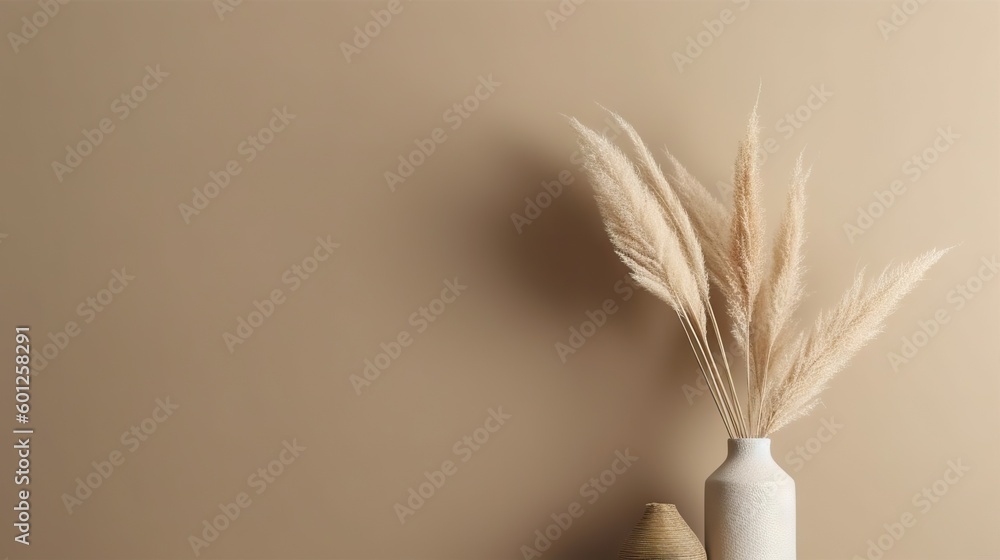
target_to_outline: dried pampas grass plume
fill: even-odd
[[[670,177],[678,197],[686,211],[695,230],[702,247],[706,268],[713,283],[725,292],[727,285],[726,279],[728,275],[729,263],[727,256],[727,244],[730,219],[730,211],[720,202],[665,148],[664,151],[673,168],[673,172]]]
[[[593,180],[598,204],[607,230],[619,256],[631,269],[635,280],[670,305],[679,315],[688,316],[704,332],[706,323],[706,313],[697,275],[688,259],[677,231],[668,224],[659,204],[625,154],[607,139],[574,119],[569,120],[580,135],[580,143],[586,169]]]
[[[573,119],[568,119],[579,135],[584,161],[606,229],[619,257],[631,270],[632,278],[675,310],[730,437],[765,437],[810,411],[832,377],[845,367],[851,357],[882,330],[886,318],[945,251],[932,250],[911,262],[886,270],[871,283],[860,273],[835,308],[820,315],[809,333],[795,332],[794,315],[803,297],[806,188],[809,172],[803,170],[801,155],[796,164],[780,225],[767,260],[765,249],[765,227],[758,162],[759,126],[756,104],[744,140],[740,143],[734,173],[733,209],[727,209],[670,154],[666,154],[672,169],[668,180],[635,129],[616,113],[610,113],[631,144],[634,161],[608,139]],[[711,304],[711,284],[725,299],[737,347],[746,358],[748,408],[744,411],[736,390],[720,330]],[[714,356],[720,352],[725,373]]]
[[[745,357],[748,392],[748,412],[752,419],[758,388],[754,382],[753,362],[750,349],[750,327],[754,307],[760,287],[763,266],[763,248],[765,233],[764,216],[760,201],[760,180],[757,162],[759,147],[759,124],[756,104],[748,125],[746,139],[740,143],[734,172],[733,211],[730,228],[729,253],[729,271],[726,279],[728,310],[733,323],[732,331],[738,347]]]
[[[604,108],[612,117],[631,142],[644,180],[654,193],[669,224],[678,234],[686,259],[697,282],[701,298],[707,299],[709,292],[709,282],[701,246],[691,221],[678,196],[668,182],[648,148],[631,125],[616,113]]]
[[[686,211],[649,151],[633,128],[619,116],[613,115],[631,140],[639,162],[637,167],[611,141],[572,118],[570,122],[579,134],[584,163],[595,189],[595,195],[606,229],[619,257],[632,270],[632,276],[638,283],[672,307],[681,321],[703,374],[731,436],[747,436],[749,430],[726,362],[727,376],[725,380],[715,360],[708,335],[709,316],[717,338],[721,340],[709,300],[709,281],[699,240]]]
[[[755,303],[754,314],[756,322],[750,334],[750,343],[753,359],[753,387],[760,389],[750,394],[752,399],[756,393],[762,401],[767,399],[769,370],[774,352],[785,348],[779,344],[779,338],[787,337],[794,313],[802,299],[804,292],[802,278],[804,273],[805,213],[806,201],[804,188],[810,173],[802,168],[802,153],[796,162],[783,216],[772,250],[771,265],[766,281],[762,284]],[[754,425],[759,428],[763,411],[763,403],[756,402],[758,413]]]
[[[837,307],[820,315],[810,333],[799,345],[797,356],[784,380],[773,394],[770,413],[764,430],[764,434],[770,434],[809,412],[817,403],[817,398],[832,377],[844,368],[853,355],[883,330],[885,320],[897,306],[900,300],[916,286],[928,269],[946,254],[947,250],[930,250],[913,261],[883,271],[874,282],[865,283],[864,271],[858,273]]]
[[[730,227],[728,255],[729,271],[726,279],[732,296],[729,300],[729,313],[733,321],[733,333],[741,350],[748,355],[749,329],[754,304],[760,287],[763,267],[763,248],[765,233],[764,217],[760,201],[760,181],[757,161],[759,146],[759,128],[757,110],[755,105],[748,125],[747,138],[740,143],[734,172],[733,211]]]

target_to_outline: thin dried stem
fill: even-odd
[[[726,370],[728,382],[736,401],[738,416],[743,425],[744,433],[748,434],[748,438],[752,436],[744,418],[742,408],[739,401],[738,394],[735,388],[732,375],[724,345],[714,312],[710,302],[708,302],[706,306],[708,310],[712,325],[720,350]]]
[[[678,314],[688,341],[691,347],[703,375],[709,388],[711,394],[726,428],[728,434],[730,438],[734,438],[734,432],[727,415],[723,410],[715,387],[714,380],[710,378],[703,364],[700,356],[696,349],[688,326],[684,319]]]
[[[711,372],[728,417],[737,435],[741,434],[741,426],[735,420],[736,416],[733,409],[733,405],[722,381],[717,372],[710,367],[707,369]],[[702,340],[697,335],[694,339],[698,349],[707,367],[709,364],[708,352],[706,352],[706,347],[702,345]],[[694,326],[691,324],[690,320],[686,315],[682,315],[682,320],[686,322],[688,328],[695,332]]]

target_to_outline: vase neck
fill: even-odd
[[[768,438],[735,438],[728,440],[728,453],[730,457],[744,455],[765,455],[770,456],[770,446],[771,440]]]

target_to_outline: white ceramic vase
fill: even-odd
[[[772,457],[769,438],[728,439],[728,456],[721,466],[705,481],[705,541],[708,557],[712,560],[794,560],[796,556],[796,510],[795,487],[793,479],[779,467]]]

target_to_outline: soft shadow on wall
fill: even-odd
[[[703,407],[693,407],[684,392],[684,385],[693,386],[697,369],[683,331],[666,304],[637,287],[633,302],[608,319],[622,329],[621,371],[602,371],[597,374],[620,378],[620,390],[629,393],[629,410],[611,410],[601,406],[602,395],[588,395],[596,422],[603,418],[616,423],[621,441],[638,442],[635,450],[642,458],[592,505],[576,496],[586,512],[558,537],[544,557],[583,560],[615,557],[620,546],[648,502],[675,503],[695,532],[702,532],[702,483],[712,468],[684,463],[683,455],[668,451],[689,448],[698,431],[708,424]],[[483,247],[503,263],[504,280],[554,323],[577,324],[584,311],[608,296],[610,286],[627,277],[628,270],[616,256],[606,234],[593,197],[593,189],[582,170],[567,158],[562,162],[542,157],[522,140],[508,139],[502,151],[503,165],[515,180],[491,205],[516,212],[519,216],[503,215],[475,232]],[[532,518],[551,521],[551,514],[565,512],[572,499],[531,504]],[[599,473],[587,473],[567,464],[566,478],[582,482]],[[557,186],[560,177],[572,176],[572,182]],[[603,455],[607,450],[594,447],[594,454]],[[586,345],[576,356],[585,360]],[[528,535],[519,535],[519,540],[528,545]]]

